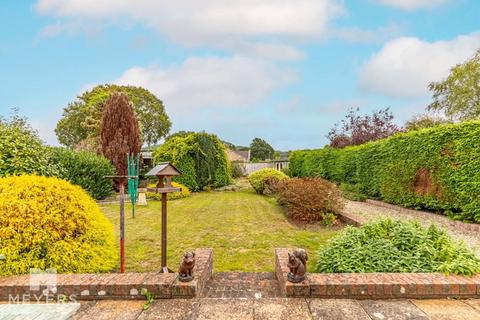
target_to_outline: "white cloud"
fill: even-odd
[[[412,10],[422,8],[429,8],[441,5],[447,2],[449,0],[377,0],[378,2],[382,4],[400,8],[406,10]]]
[[[141,86],[146,88],[164,100],[169,112],[176,113],[188,111],[196,108],[211,107],[234,107],[251,105],[259,101],[268,95],[274,90],[296,81],[296,74],[292,71],[281,69],[263,60],[256,60],[242,56],[233,56],[228,58],[208,57],[195,57],[189,58],[179,65],[160,68],[155,66],[149,67],[134,67],[127,70],[114,82],[120,84]]]
[[[265,36],[293,37],[297,38],[322,36],[325,32],[329,20],[338,15],[343,13],[343,7],[333,0],[240,0],[236,1],[214,0],[175,0],[71,0],[38,0],[35,6],[36,11],[41,14],[88,22],[93,21],[100,21],[129,24],[133,23],[141,23],[153,28],[173,41],[191,45],[214,44],[227,40]]]
[[[476,50],[480,48],[480,31],[471,34],[459,36],[449,41],[426,42],[414,37],[403,37],[387,42],[381,50],[370,58],[363,67],[360,73],[359,82],[360,87],[365,90],[390,96],[401,97],[412,97],[426,95],[428,83],[441,80],[447,76],[451,67],[463,62],[472,56]]]

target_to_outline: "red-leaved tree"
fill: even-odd
[[[359,145],[368,142],[388,137],[398,132],[402,131],[400,127],[393,123],[394,116],[393,115],[388,108],[372,112],[372,115],[359,115],[359,108],[349,110],[344,120],[342,120],[331,129],[327,137],[330,141],[330,146],[336,148],[343,148],[352,145]]]
[[[116,169],[117,175],[127,175],[127,167],[126,154],[131,153],[136,154],[140,152],[142,143],[141,141],[138,121],[125,93],[114,93],[109,98],[106,103],[101,122],[101,140],[102,154],[109,159]],[[125,183],[126,179],[120,179],[118,184]]]

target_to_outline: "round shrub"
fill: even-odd
[[[60,273],[81,273],[104,272],[112,270],[116,265],[116,254],[113,227],[94,202],[83,189],[60,179],[28,175],[0,178],[0,245],[0,253],[4,255],[6,259],[0,262],[0,276],[28,273],[30,268],[37,268],[41,269],[54,268]]]
[[[64,148],[51,148],[52,152],[52,159],[56,165],[58,172],[57,177],[67,180],[76,185],[80,186],[91,195],[94,199],[103,199],[110,195],[112,191],[112,183],[110,179],[105,178],[105,176],[113,176],[115,171],[114,168],[107,159],[90,152],[84,151],[77,152]]]
[[[172,186],[176,188],[180,188],[181,190],[180,192],[168,193],[167,195],[167,199],[170,200],[174,200],[189,197],[191,194],[188,188],[185,186],[181,184],[176,182],[172,182]],[[156,193],[152,192],[147,192],[146,197],[147,195],[147,199],[160,200],[161,200],[161,194]],[[151,188],[155,188],[157,184],[149,184],[148,187]]]
[[[437,228],[433,224],[427,228],[422,228],[418,222],[406,222],[384,219],[363,226],[359,228],[348,227],[338,236],[330,240],[328,244],[318,251],[318,262],[316,266],[317,272],[349,273],[354,272],[439,272],[469,275],[480,272],[480,259],[462,243],[452,240],[445,231]]]
[[[279,204],[284,207],[288,217],[296,221],[306,223],[321,222],[326,225],[330,225],[334,223],[336,219],[335,214],[340,212],[343,206],[343,201],[339,190],[336,185],[326,180],[319,178],[293,178],[281,181],[276,189],[277,200]]]
[[[254,172],[249,175],[248,178],[249,181],[254,190],[259,194],[263,194],[265,190],[266,185],[266,181],[268,178],[271,182],[271,178],[275,178],[279,180],[287,179],[289,177],[282,172],[271,168],[266,168]]]

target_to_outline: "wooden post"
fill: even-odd
[[[120,273],[125,273],[125,222],[124,205],[125,199],[124,186],[123,181],[121,181],[120,186]]]
[[[167,262],[167,193],[162,193],[161,203],[162,207],[162,219],[161,224],[162,232],[161,239],[162,261],[162,269],[163,273],[168,273]]]

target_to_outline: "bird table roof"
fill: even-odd
[[[176,176],[180,175],[180,172],[172,165],[168,162],[164,162],[157,165],[149,171],[146,175],[147,176],[160,176],[158,175],[167,176]]]

